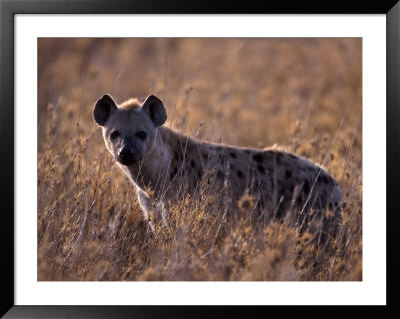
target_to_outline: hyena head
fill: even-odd
[[[167,116],[165,108],[160,99],[151,94],[141,105],[137,100],[130,100],[118,106],[110,95],[105,95],[96,102],[93,111],[94,120],[102,127],[105,144],[107,148],[117,161],[123,165],[127,166],[135,164],[144,158],[153,148],[158,127],[162,125],[166,120]]]

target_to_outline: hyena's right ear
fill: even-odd
[[[104,126],[110,115],[118,109],[118,108],[116,104],[111,96],[106,94],[102,98],[97,101],[94,107],[93,112],[93,117],[97,124],[101,126]]]

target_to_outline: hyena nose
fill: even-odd
[[[130,159],[134,157],[133,156],[134,154],[132,149],[130,148],[123,148],[121,149],[120,149],[118,153],[118,157],[124,160]]]

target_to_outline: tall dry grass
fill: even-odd
[[[38,280],[362,280],[362,126],[361,39],[39,39],[38,167]],[[134,188],[117,168],[106,151],[100,133],[91,117],[93,104],[103,93],[109,93],[119,102],[134,95],[142,99],[149,94],[158,95],[166,104],[168,115],[167,124],[202,140],[254,147],[263,147],[277,143],[300,155],[323,164],[339,183],[344,197],[343,224],[346,234],[335,239],[329,253],[312,242],[310,233],[300,233],[288,223],[277,222],[256,228],[251,221],[252,198],[244,195],[239,202],[240,212],[235,215],[230,211],[229,198],[223,190],[217,194],[209,189],[206,183],[201,184],[199,199],[182,196],[172,205],[169,223],[171,234],[160,232],[153,237],[142,220]]]

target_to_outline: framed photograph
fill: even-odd
[[[400,4],[395,1],[350,2],[342,6],[332,1],[317,5],[310,1],[263,4],[251,3],[226,5],[205,2],[109,1],[1,1],[1,81],[2,179],[3,219],[2,296],[1,313],[5,318],[74,317],[179,317],[254,313],[309,315],[310,310],[352,316],[374,312],[381,317],[392,317],[400,313],[395,301],[395,244],[398,240],[394,183],[398,176],[399,92]]]

